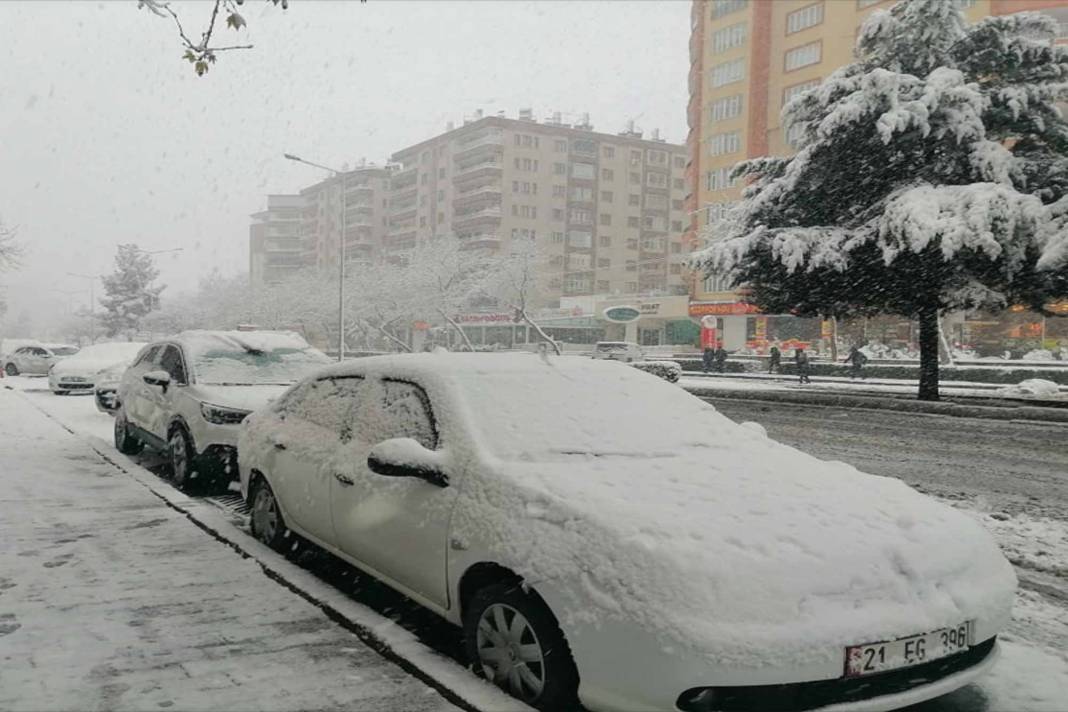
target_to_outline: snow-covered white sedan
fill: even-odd
[[[4,357],[3,368],[6,374],[10,376],[25,375],[46,375],[53,366],[62,360],[75,354],[80,350],[76,346],[64,344],[38,344],[21,346]]]
[[[84,347],[74,355],[57,362],[48,371],[50,389],[57,394],[65,394],[75,391],[92,391],[102,375],[120,368],[126,369],[146,344],[137,342],[114,342],[96,344]]]
[[[841,463],[823,462],[730,421],[710,405],[657,378],[620,363],[565,357],[429,353],[364,359],[324,369],[245,421],[238,443],[242,491],[252,506],[252,532],[280,551],[303,538],[331,551],[463,628],[469,653],[477,668],[510,693],[543,710],[565,709],[577,699],[591,710],[801,710],[886,710],[918,702],[964,686],[991,666],[997,654],[996,636],[1009,618],[1016,582],[1012,568],[980,524],[892,479],[867,475]]]
[[[228,483],[236,474],[235,451],[238,426],[246,416],[285,391],[288,386],[332,361],[293,332],[187,331],[144,348],[123,375],[118,386],[114,428],[115,447],[125,454],[136,454],[146,445],[167,453],[171,462],[171,477],[177,486],[184,489]]]

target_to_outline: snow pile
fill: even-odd
[[[1026,353],[1022,356],[1022,360],[1043,361],[1049,361],[1054,360],[1053,352],[1045,349],[1035,349]]]
[[[1059,395],[1059,385],[1054,382],[1043,379],[1027,379],[1015,385],[1007,386],[998,390],[999,394],[1005,396],[1024,396],[1051,397]]]
[[[647,372],[657,376],[669,382],[674,383],[678,381],[682,373],[682,368],[680,364],[674,361],[661,360],[659,361],[645,361],[631,362],[629,365],[639,370]]]

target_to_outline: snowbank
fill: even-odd
[[[1030,379],[1022,381],[1018,384],[998,389],[998,394],[1005,396],[1019,396],[1052,397],[1059,395],[1059,388],[1058,384],[1048,380],[1040,379]]]

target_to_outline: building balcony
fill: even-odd
[[[466,235],[460,235],[461,249],[498,248],[501,244],[501,240],[498,235],[491,233],[477,233]]]
[[[417,169],[415,165],[401,169],[393,174],[391,180],[391,187],[393,191],[399,190],[415,184],[417,177]]]
[[[504,138],[503,133],[496,131],[491,133],[482,135],[471,140],[458,145],[454,152],[454,159],[458,161],[471,158],[485,152],[494,152],[501,149],[504,144]]]
[[[503,167],[502,162],[496,154],[493,158],[469,164],[466,166],[456,168],[453,178],[453,183],[456,184],[466,183],[477,180],[495,178],[499,179],[503,173]]]
[[[494,206],[460,215],[454,215],[452,222],[455,229],[461,226],[471,226],[477,224],[484,224],[499,223],[503,214],[499,206]]]
[[[502,197],[502,192],[499,186],[490,184],[488,185],[481,185],[474,189],[462,193],[453,200],[454,207],[458,209],[463,208],[471,208],[478,205],[489,204],[500,205]]]
[[[409,206],[393,210],[390,215],[390,220],[404,221],[415,217],[417,212],[417,207],[413,204]]]

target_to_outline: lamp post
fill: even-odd
[[[69,272],[68,275],[89,280],[90,306],[90,344],[95,343],[95,281],[104,275],[91,275]]]
[[[341,233],[339,245],[338,302],[339,309],[338,322],[338,362],[344,360],[345,344],[345,303],[346,250],[347,234],[347,212],[345,202],[345,193],[344,176],[342,172],[326,166],[306,160],[292,154],[283,153],[285,159],[301,163],[327,171],[332,174],[332,183],[339,185],[341,210]]]

